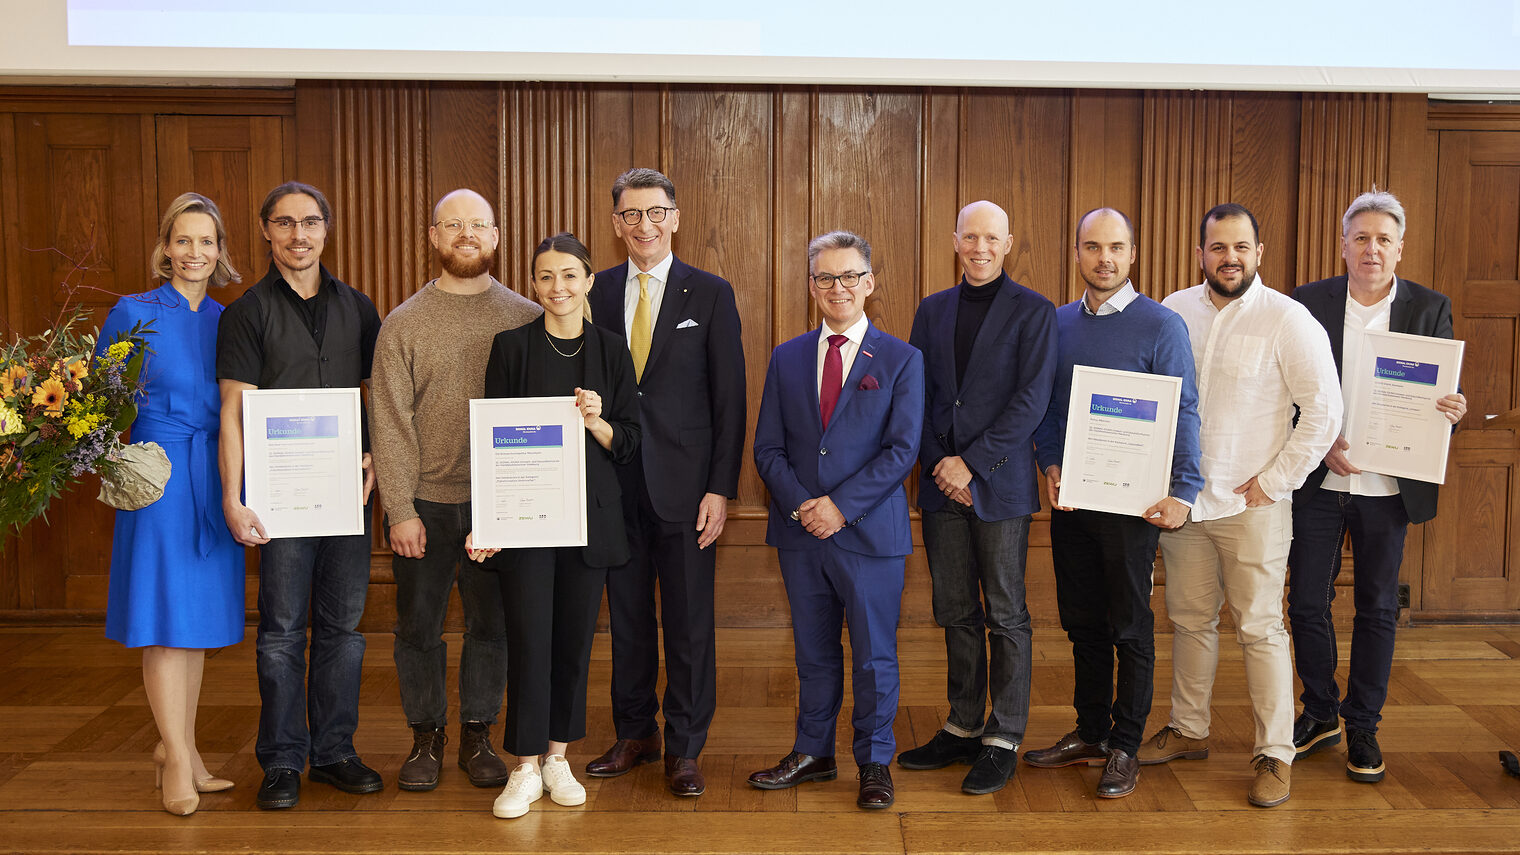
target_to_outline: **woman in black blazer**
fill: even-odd
[[[560,805],[583,805],[586,794],[564,757],[568,743],[584,737],[587,670],[607,568],[627,562],[629,554],[614,463],[626,463],[636,456],[640,435],[632,360],[623,338],[589,323],[586,295],[594,280],[588,249],[570,233],[562,233],[541,241],[532,259],[533,287],[545,311],[541,318],[495,336],[485,376],[485,397],[574,396],[587,432],[586,467],[588,546],[510,549],[491,559],[499,571],[508,635],[508,683],[503,746],[520,761],[492,810],[501,819],[522,816],[545,791]],[[496,550],[472,551],[478,561],[496,555]]]

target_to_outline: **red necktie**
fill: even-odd
[[[837,334],[828,336],[829,349],[825,356],[820,392],[820,414],[823,428],[826,430],[840,395],[843,379],[841,346],[848,340],[846,336]]]

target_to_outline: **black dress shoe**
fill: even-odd
[[[619,738],[604,754],[586,765],[586,774],[595,777],[615,777],[623,775],[638,765],[653,762],[661,758],[661,738],[658,732],[651,736],[643,739],[627,739]]]
[[[320,766],[314,765],[310,768],[308,776],[312,781],[329,784],[344,792],[355,794],[364,794],[377,792],[383,789],[383,782],[379,774],[365,765],[355,756],[335,763]]]
[[[1014,773],[1017,757],[1017,750],[991,745],[984,745],[962,783],[962,791],[968,794],[980,795],[993,793],[1003,788]]]
[[[751,785],[763,789],[772,790],[789,788],[805,782],[819,780],[834,780],[837,776],[837,767],[834,757],[816,757],[793,751],[773,767],[753,773],[748,780]]]
[[[272,769],[266,773],[256,797],[256,804],[261,809],[269,810],[290,808],[298,803],[300,788],[300,777],[297,771],[286,769]]]
[[[860,767],[858,774],[860,782],[857,806],[864,809],[884,809],[889,807],[895,802],[895,791],[888,767],[881,763],[867,763]]]
[[[1109,752],[1107,740],[1090,743],[1083,740],[1077,730],[1073,730],[1050,748],[1027,751],[1023,759],[1026,764],[1041,768],[1054,768],[1077,764],[1091,764],[1095,761],[1105,761]]]
[[[669,791],[674,795],[684,797],[702,796],[705,791],[705,779],[695,758],[686,758],[670,754],[664,756],[665,778]]]
[[[1131,794],[1137,786],[1139,771],[1139,765],[1137,756],[1118,749],[1111,749],[1096,791],[1097,796],[1104,798],[1120,798]]]
[[[1299,715],[1295,721],[1293,732],[1293,741],[1297,758],[1301,758],[1312,754],[1341,742],[1342,730],[1338,716],[1326,721],[1317,720],[1306,712]]]
[[[941,729],[924,745],[902,752],[897,759],[898,765],[905,769],[916,770],[930,770],[943,768],[955,763],[971,763],[981,749],[980,739],[975,737],[960,737]]]

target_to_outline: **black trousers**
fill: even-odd
[[[1060,620],[1073,646],[1075,673],[1073,699],[1079,736],[1088,743],[1108,739],[1111,747],[1136,755],[1151,706],[1155,658],[1153,613],[1150,604],[1153,569],[1160,529],[1137,517],[1085,510],[1051,512],[1051,535]],[[1118,665],[1117,684],[1113,676],[1116,657]]]
[[[534,756],[546,752],[549,742],[572,742],[585,736],[587,672],[606,569],[589,567],[582,560],[580,547],[504,550],[500,564],[501,592],[508,636],[506,710],[504,721],[504,749],[514,756]]]
[[[716,675],[714,589],[716,545],[698,550],[694,507],[692,520],[672,522],[659,518],[650,501],[640,466],[637,470],[636,511],[625,519],[632,557],[629,563],[608,573],[607,585],[612,647],[611,696],[614,722],[618,738],[645,739],[657,733],[656,715],[661,706],[656,697],[660,657],[660,628],[663,624],[666,682],[663,699],[665,751],[677,756],[695,758],[702,751],[716,707]],[[657,583],[660,591],[660,623],[656,621],[655,590]]]

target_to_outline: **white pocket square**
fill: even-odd
[[[677,325],[676,329],[683,329],[697,327],[698,323],[693,319],[688,318]]]

